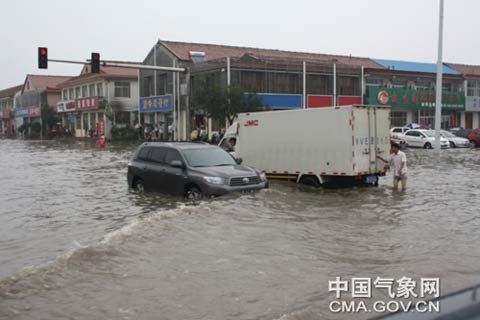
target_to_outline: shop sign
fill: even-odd
[[[480,112],[480,97],[478,96],[467,96],[466,99],[466,111],[469,112]]]
[[[87,110],[97,110],[98,108],[98,97],[87,97],[83,98],[78,98],[75,100],[76,104],[76,110],[80,111]]]
[[[2,117],[2,118],[6,119],[10,118],[10,111],[8,110],[4,110],[1,115]]]
[[[39,107],[32,107],[28,108],[28,116],[31,117],[40,117],[41,115],[41,108]]]
[[[435,108],[435,90],[400,88],[373,87],[369,89],[368,97],[370,104],[390,105],[392,108],[417,110],[424,109]],[[465,96],[463,91],[459,90],[443,92],[442,97],[442,109],[459,110],[465,110]]]
[[[57,104],[57,112],[62,113],[60,112],[64,112],[75,111],[76,103],[76,101],[74,100],[62,100],[64,101],[59,101]]]
[[[160,96],[156,96],[140,98],[139,103],[139,108],[140,112],[146,113],[153,112],[171,112],[173,109],[172,99],[172,95],[164,95]]]
[[[104,135],[105,133],[105,122],[104,120],[100,120],[96,122],[96,130],[98,135]]]
[[[29,117],[29,113],[28,109],[15,109],[15,116],[19,118]]]

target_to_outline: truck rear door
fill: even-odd
[[[377,156],[386,157],[388,154],[390,141],[389,140],[389,129],[390,125],[389,114],[389,109],[372,106],[353,107],[354,141],[355,166],[357,174],[375,174],[383,170],[383,162],[377,159]]]

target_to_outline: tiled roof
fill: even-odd
[[[56,89],[59,84],[71,78],[68,76],[62,76],[40,75],[27,75],[27,77],[26,81],[29,81],[31,86],[30,89],[43,90]]]
[[[454,64],[456,63],[446,63],[447,65],[463,74],[463,75],[468,77],[469,76],[480,77],[480,66],[476,65]]]
[[[159,40],[159,43],[164,46],[180,60],[185,61],[190,61],[190,52],[205,52],[205,60],[213,60],[228,57],[239,58],[247,54],[257,56],[287,59],[293,59],[297,60],[301,59],[309,62],[328,63],[337,63],[352,66],[363,66],[367,68],[379,68],[383,69],[383,67],[372,60],[367,58],[348,56],[320,54],[315,53],[297,52],[280,50],[230,46],[211,44],[190,43]]]
[[[137,69],[129,68],[125,68],[106,66],[100,66],[100,73],[91,73],[84,68],[81,75],[71,78],[63,82],[57,87],[62,88],[82,84],[102,79],[113,80],[117,79],[118,80],[138,80],[138,73]],[[130,64],[139,64],[141,63],[135,62],[124,62]]]
[[[0,98],[12,97],[18,92],[22,90],[23,85],[16,85],[18,86],[8,88],[0,91]]]
[[[393,71],[415,72],[424,73],[436,73],[436,63],[428,63],[414,62],[394,60],[375,59],[373,60],[384,67]],[[443,74],[454,75],[460,75],[460,72],[444,64],[443,67]]]

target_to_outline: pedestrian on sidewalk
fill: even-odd
[[[381,156],[377,156],[377,158],[386,163],[389,163],[392,168],[393,166],[393,174],[394,172],[393,181],[393,189],[397,191],[399,182],[401,182],[402,190],[405,191],[407,187],[407,159],[405,153],[402,151],[400,151],[400,145],[396,143],[391,143],[391,153],[387,160]]]

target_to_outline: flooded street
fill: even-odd
[[[0,149],[0,319],[334,319],[327,306],[335,296],[328,292],[328,281],[338,277],[440,277],[442,295],[480,282],[480,149],[406,150],[409,161],[409,190],[405,193],[391,191],[391,175],[381,179],[379,188],[329,190],[304,188],[292,183],[272,182],[270,189],[250,194],[239,194],[207,201],[194,205],[180,199],[154,193],[138,194],[129,190],[126,181],[126,166],[137,145],[109,145],[105,152],[86,142],[32,141],[1,140]]]

